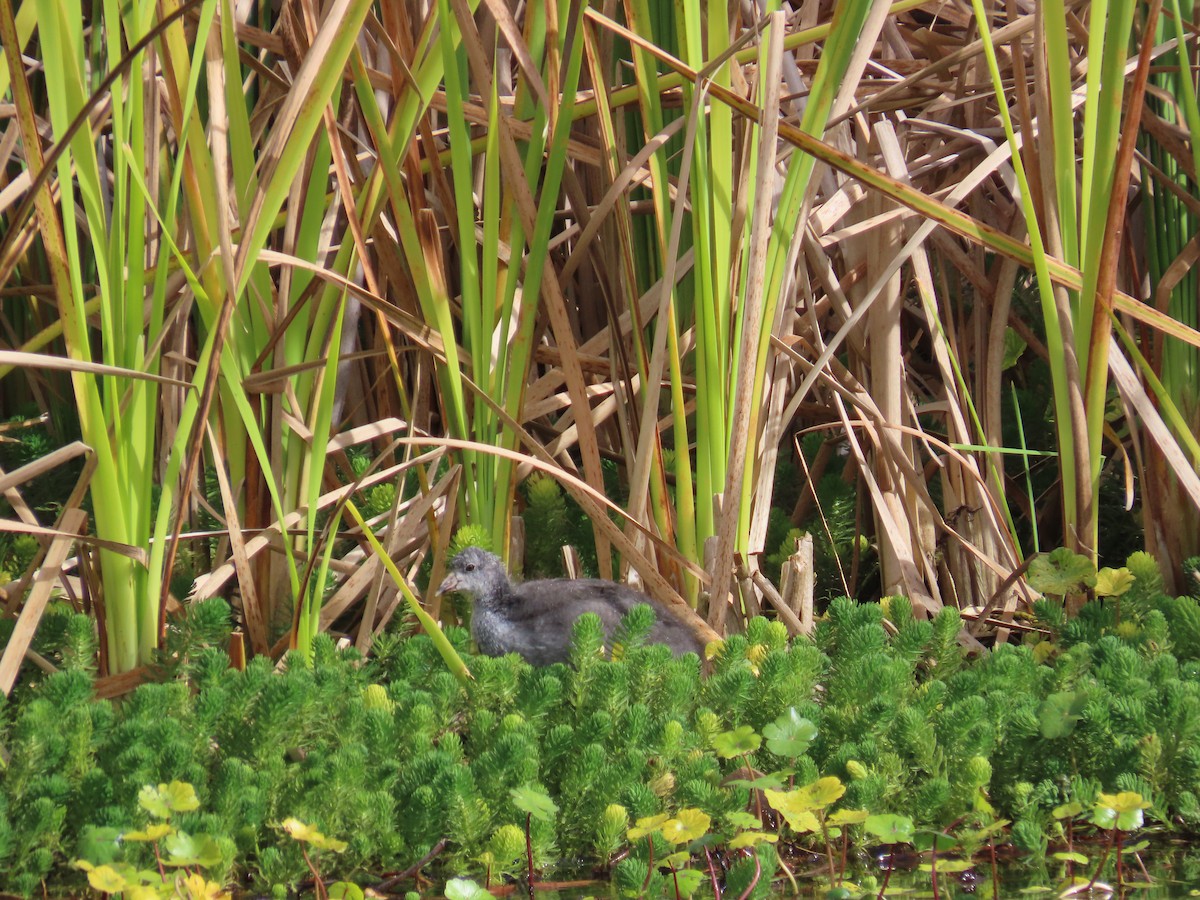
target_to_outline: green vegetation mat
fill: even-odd
[[[1194,599],[1163,596],[1146,556],[1129,561],[1137,579],[1120,601],[1089,604],[1069,623],[1055,604],[1041,602],[1028,639],[969,659],[960,648],[961,621],[953,610],[920,622],[901,598],[880,606],[834,601],[812,639],[787,642],[781,626],[760,619],[722,645],[708,664],[641,643],[648,621],[632,613],[611,660],[604,658],[598,621],[584,617],[576,627],[572,665],[533,669],[516,658],[468,657],[474,681],[464,690],[425,636],[382,635],[367,660],[318,635],[311,667],[292,654],[280,670],[258,657],[239,673],[221,648],[229,613],[222,600],[195,605],[174,636],[163,683],[146,684],[116,703],[93,699],[91,620],[56,610],[39,635],[41,649],[62,671],[24,682],[2,712],[2,742],[9,759],[0,780],[0,885],[23,895],[77,891],[88,877],[72,861],[124,872],[159,872],[156,859],[205,876],[210,887],[242,883],[259,893],[312,883],[314,872],[373,885],[435,853],[423,869],[440,891],[451,876],[491,883],[559,861],[611,870],[619,891],[649,897],[712,891],[707,861],[717,859],[728,896],[764,896],[788,859],[807,849],[833,861],[843,846],[879,847],[881,822],[891,822],[899,841],[920,845],[920,833],[942,832],[946,860],[1005,842],[1036,856],[1065,848],[1073,833],[1136,839],[1153,832],[1192,833],[1200,821],[1200,607]],[[455,647],[467,651],[465,630],[448,630]]]

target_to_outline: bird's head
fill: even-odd
[[[438,589],[439,594],[455,592],[467,594],[477,599],[489,597],[499,590],[503,590],[508,584],[508,578],[502,562],[496,555],[477,547],[468,547],[456,555],[450,564],[448,573]]]

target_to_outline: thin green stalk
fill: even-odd
[[[1063,331],[1048,265],[1048,258],[1028,181],[1008,109],[1001,76],[982,0],[972,0],[994,92],[999,101],[998,108],[1007,139],[1013,151],[1012,164],[1018,183],[1022,208],[1024,212],[1045,327],[1055,409],[1055,423],[1060,451],[1064,525],[1067,535],[1078,534],[1077,499],[1081,479],[1086,478],[1086,473],[1078,470],[1073,449],[1076,445],[1072,426],[1072,410],[1068,395],[1072,388],[1067,372]],[[1053,56],[1055,49],[1048,46],[1047,54]],[[1076,329],[1083,323],[1075,323]]]

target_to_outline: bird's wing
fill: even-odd
[[[530,582],[519,586],[520,605],[525,608],[536,609],[538,614],[554,615],[555,611],[569,609],[573,612],[572,620],[585,612],[595,612],[600,618],[609,636],[625,614],[639,604],[650,604],[660,622],[666,621],[677,622],[677,618],[659,602],[623,584],[596,579],[552,579]]]
[[[574,620],[586,612],[596,613],[600,618],[607,634],[618,624],[622,616],[638,602],[641,595],[622,585],[595,579],[549,579],[529,582],[519,585],[514,592],[519,599],[516,605],[521,613],[532,620],[544,618],[563,623],[568,637]]]

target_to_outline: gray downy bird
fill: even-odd
[[[533,665],[541,666],[568,661],[574,621],[586,612],[597,613],[603,625],[606,641],[610,642],[622,616],[639,603],[651,606],[658,620],[646,640],[667,645],[677,656],[691,651],[702,656],[704,645],[686,624],[662,603],[624,585],[597,579],[545,579],[513,584],[498,556],[476,547],[468,547],[451,560],[449,572],[437,591],[441,594],[459,591],[475,600],[470,629],[480,651],[494,657],[516,652]]]

